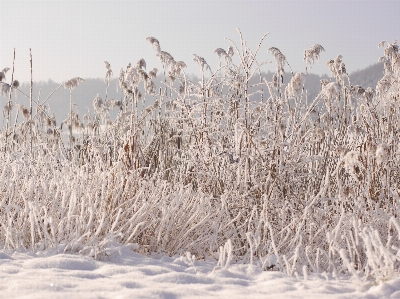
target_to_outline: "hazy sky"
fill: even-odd
[[[116,77],[120,68],[126,66],[128,62],[135,63],[142,57],[146,60],[148,70],[154,67],[161,69],[161,65],[146,38],[153,35],[160,41],[161,49],[170,53],[175,59],[184,61],[188,66],[187,73],[199,74],[198,66],[192,59],[192,53],[204,57],[213,70],[218,66],[218,56],[212,52],[218,47],[227,49],[230,45],[225,36],[239,42],[236,28],[240,28],[247,43],[252,49],[256,47],[264,33],[269,32],[260,50],[259,61],[273,60],[273,56],[266,51],[271,47],[279,48],[295,71],[305,71],[303,51],[316,43],[321,44],[326,50],[311,71],[320,74],[329,73],[325,62],[341,53],[349,73],[377,62],[384,51],[376,47],[381,40],[392,41],[400,36],[400,1],[281,1],[209,1],[205,0],[167,1],[7,1],[0,0],[0,69],[12,66],[13,49],[16,48],[15,78],[22,82],[30,80],[29,57],[29,47],[33,50],[33,80],[52,80],[61,82],[77,76],[84,78],[103,77],[105,72],[103,60],[107,60],[111,65]],[[274,62],[262,70],[275,70]],[[11,77],[11,70],[7,75],[7,82]]]

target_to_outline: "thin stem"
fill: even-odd
[[[31,75],[30,88],[30,125],[30,151],[32,155],[32,110],[33,92],[33,70],[32,53],[30,48],[30,71]]]
[[[7,104],[8,109],[6,125],[6,131],[5,135],[6,139],[5,142],[5,146],[4,150],[6,151],[8,135],[8,131],[10,115],[11,111],[11,101],[13,85],[14,72],[15,58],[15,49],[14,47],[13,62],[13,66],[11,82],[9,97],[9,100]]]

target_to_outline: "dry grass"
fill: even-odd
[[[159,42],[152,38],[154,48],[161,62],[166,80],[158,91],[144,69],[144,60],[119,72],[119,86],[125,94],[124,101],[94,99],[94,115],[86,115],[82,122],[72,106],[68,119],[63,122],[67,129],[56,127],[49,108],[36,105],[38,114],[26,116],[24,121],[5,125],[1,133],[5,142],[0,160],[0,244],[5,248],[29,248],[35,251],[50,247],[101,257],[109,242],[137,243],[140,253],[160,252],[170,254],[190,252],[200,258],[215,256],[223,267],[233,260],[257,263],[266,270],[278,269],[291,275],[306,267],[311,272],[327,271],[337,274],[347,274],[362,279],[390,277],[398,271],[400,250],[399,199],[399,55],[397,44],[387,44],[385,51],[385,73],[375,90],[350,85],[341,56],[327,62],[332,74],[332,80],[322,82],[320,94],[314,99],[308,99],[303,87],[306,74],[295,74],[287,85],[280,79],[287,60],[278,49],[272,48],[278,64],[276,77],[270,82],[261,77],[259,61],[243,40],[238,48],[233,42],[228,52],[218,47],[216,54],[226,57],[214,72],[202,57],[194,56],[202,75],[201,82],[192,82],[186,78],[183,62],[176,62],[170,54],[161,50]],[[324,48],[315,44],[307,53],[306,61],[309,68]],[[111,122],[109,115],[110,109],[121,109],[117,119]],[[252,86],[248,83],[253,76],[259,76],[259,84]],[[69,132],[69,146],[64,145],[63,130]],[[142,83],[146,93],[141,95],[138,88]],[[108,63],[106,79],[113,73]],[[6,113],[14,112],[8,103]]]

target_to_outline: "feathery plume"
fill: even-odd
[[[185,63],[182,61],[177,61],[175,65],[177,67],[180,69],[186,68],[187,67]]]
[[[318,44],[313,44],[310,49],[304,51],[304,60],[309,67],[310,69],[312,66],[314,63],[315,58],[318,61],[320,57],[320,53],[325,50],[322,46]]]
[[[22,114],[25,119],[26,120],[30,119],[30,113],[29,109],[25,106],[20,104],[18,104],[16,105],[19,110],[20,110]]]
[[[227,52],[230,57],[232,57],[234,54],[233,48],[231,45],[228,49],[228,52]]]
[[[78,77],[74,77],[76,78],[73,78],[69,80],[64,82],[64,88],[72,90],[77,87],[80,83],[84,81],[84,79]]]
[[[222,55],[225,59],[226,64],[228,64],[232,61],[231,56],[233,55],[233,49],[234,48],[230,47],[227,54],[227,52],[224,49],[220,48],[215,49],[214,52],[215,53],[219,56],[217,57],[222,57]],[[230,55],[231,53],[232,55]]]
[[[341,88],[339,84],[335,82],[331,82],[327,84],[326,84],[323,89],[323,95],[330,99],[339,95],[341,90]]]
[[[122,87],[123,82],[124,84],[125,76],[125,72],[122,67],[119,72],[117,84],[117,90],[118,92],[118,87]]]
[[[98,93],[97,95],[93,101],[93,106],[96,112],[100,111],[103,105],[103,101],[101,97],[100,97]]]
[[[146,69],[146,63],[144,59],[143,58],[139,60],[136,65],[136,68],[140,70],[141,69],[143,68]]]
[[[174,72],[169,71],[168,74],[168,78],[169,82],[173,84],[176,79],[175,75],[174,77]]]
[[[296,73],[292,78],[285,90],[286,97],[289,99],[290,98],[298,98],[302,92],[306,77],[304,73]]]
[[[284,72],[284,65],[286,62],[286,58],[277,47],[272,47],[268,49],[268,52],[270,52],[274,55],[277,65],[277,73],[281,76],[283,76]]]
[[[221,57],[223,55],[227,55],[227,54],[225,50],[221,48],[218,48],[214,50],[214,54],[215,53],[219,56],[217,57]]]
[[[9,113],[12,111],[13,105],[12,101],[8,101],[8,103],[4,106],[3,111],[3,117],[4,117]]]
[[[110,64],[106,61],[104,61],[106,69],[105,80],[105,82],[109,82],[110,79],[113,73],[111,69],[111,68]]]
[[[146,91],[147,93],[153,95],[151,94],[155,94],[156,88],[156,87],[153,81],[149,80],[147,80],[145,84]]]
[[[0,73],[0,81],[1,81],[5,80],[6,76],[5,76],[6,74],[9,70],[9,68],[7,67],[3,69]]]
[[[184,81],[182,82],[181,83],[179,88],[179,92],[182,96],[185,92],[185,86],[186,86]]]
[[[125,73],[125,76],[124,81],[126,84],[127,85],[132,84],[130,85],[134,85],[138,84],[139,80],[139,77],[137,69],[133,67],[129,67]]]
[[[203,71],[204,67],[205,65],[206,67],[206,71],[208,68],[211,72],[211,69],[209,65],[207,63],[204,58],[199,56],[195,54],[191,54],[194,56],[193,60],[197,62]]]
[[[383,48],[386,42],[384,39],[383,41],[382,41],[378,44],[378,48]]]
[[[7,95],[9,93],[10,89],[10,85],[6,83],[2,83],[1,85],[0,83],[0,94],[3,95]]]
[[[385,74],[383,78],[382,79],[378,81],[378,83],[376,87],[376,90],[377,94],[383,94],[387,92],[392,85],[393,78],[391,75]]]
[[[144,71],[140,69],[138,71],[139,76],[141,77],[143,81],[146,81],[148,78],[148,74]]]
[[[158,69],[157,68],[153,68],[148,74],[148,76],[150,79],[154,79],[156,78]]]
[[[164,51],[160,51],[156,56],[159,58],[160,62],[166,65],[170,65],[174,60],[174,59],[169,53]]]
[[[14,80],[12,83],[12,88],[17,89],[18,88],[20,84],[18,80]]]
[[[146,40],[152,45],[153,49],[157,51],[158,52],[162,51],[161,50],[159,41],[156,38],[152,37],[147,37]]]
[[[374,91],[371,87],[369,87],[365,90],[364,95],[364,97],[367,103],[371,102],[373,97]]]

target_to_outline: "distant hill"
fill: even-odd
[[[352,86],[353,85],[360,85],[365,88],[372,87],[374,90],[378,82],[382,78],[384,74],[384,70],[383,63],[377,63],[375,64],[370,66],[362,70],[357,71],[350,74],[350,78]]]
[[[93,100],[98,93],[104,101],[106,94],[106,85],[102,79],[85,79],[85,82],[81,83],[77,88],[72,91],[72,101],[77,104],[78,110],[80,115],[86,114],[88,110],[93,111]],[[366,88],[371,86],[374,90],[377,83],[383,76],[383,63],[378,63],[350,74],[351,85],[360,85]],[[47,102],[54,113],[58,122],[62,121],[68,117],[70,92],[62,87],[55,92]],[[46,82],[34,82],[33,93],[33,99],[38,100],[40,90],[40,102],[43,102],[60,84],[50,80]],[[326,76],[320,76],[313,74],[307,74],[305,86],[309,96],[309,99],[313,99],[321,90],[320,81],[323,77],[330,79]],[[115,77],[110,83],[108,91],[108,98],[119,100],[124,96],[121,90],[117,91]],[[18,93],[14,103],[18,103],[29,106],[29,99]],[[164,81],[163,76],[158,76],[155,82],[157,90],[164,85],[160,82]],[[20,86],[21,90],[29,95],[29,84],[25,83]],[[289,82],[292,76],[291,73],[286,73],[284,77],[284,83]],[[0,96],[0,103],[1,107],[5,106],[7,100],[4,96]],[[261,75],[268,80],[272,79],[273,73],[269,72]],[[200,79],[196,77],[189,78],[197,83]],[[117,113],[116,109],[110,116],[115,117]],[[257,83],[258,78],[251,83]],[[2,112],[0,115],[2,122]]]

